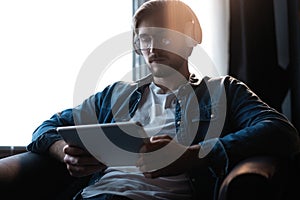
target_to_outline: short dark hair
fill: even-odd
[[[133,17],[133,24],[134,37],[137,33],[138,27],[140,22],[144,17],[163,12],[166,17],[167,21],[172,23],[172,28],[177,31],[179,31],[189,36],[198,43],[202,43],[202,32],[200,24],[198,19],[196,15],[192,9],[188,5],[183,2],[179,0],[150,0],[140,6],[136,12]],[[187,22],[191,22],[192,27],[192,32],[187,34],[184,26]]]

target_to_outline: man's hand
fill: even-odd
[[[89,175],[94,173],[98,171],[102,171],[108,167],[106,166],[100,162],[89,153],[86,151],[80,148],[67,145],[63,148],[63,152],[65,153],[64,160],[65,164],[66,162],[67,168],[68,170],[71,175],[77,177],[81,177]]]
[[[100,162],[89,153],[86,151],[78,147],[75,147],[67,145],[63,140],[60,140],[51,145],[49,151],[50,155],[65,163],[70,174],[71,175],[76,177],[80,177],[87,176],[94,173],[98,171],[102,171],[108,167],[106,166]]]
[[[150,141],[150,143],[145,144],[141,149],[141,154],[136,166],[143,172],[145,177],[154,178],[164,176],[172,176],[181,174],[187,172],[192,169],[205,166],[205,159],[200,159],[198,155],[200,149],[200,145],[195,145],[187,147],[180,144],[173,140],[170,136],[166,135],[162,135],[158,136],[153,136]]]

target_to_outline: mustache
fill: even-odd
[[[160,61],[168,59],[169,58],[165,55],[161,54],[151,54],[151,56],[150,54],[148,58],[149,62],[157,61]]]

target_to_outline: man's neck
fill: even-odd
[[[182,85],[188,82],[190,74],[188,71],[183,74],[178,73],[170,74],[169,76],[163,77],[153,77],[154,81],[154,83],[162,89],[164,93],[165,93],[176,90],[177,89]]]

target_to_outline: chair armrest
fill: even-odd
[[[82,178],[77,178],[70,176],[64,164],[46,155],[41,155],[30,152],[22,153],[0,159],[0,180],[1,196],[6,196],[10,199],[71,199],[74,194],[86,183],[88,177]]]
[[[219,200],[235,200],[237,199],[250,200],[257,199],[255,200],[266,199],[281,199],[280,195],[281,191],[281,185],[280,180],[283,176],[282,174],[278,173],[282,166],[279,160],[274,158],[268,157],[255,157],[244,160],[240,163],[234,167],[230,173],[225,178],[221,185],[219,192]]]

